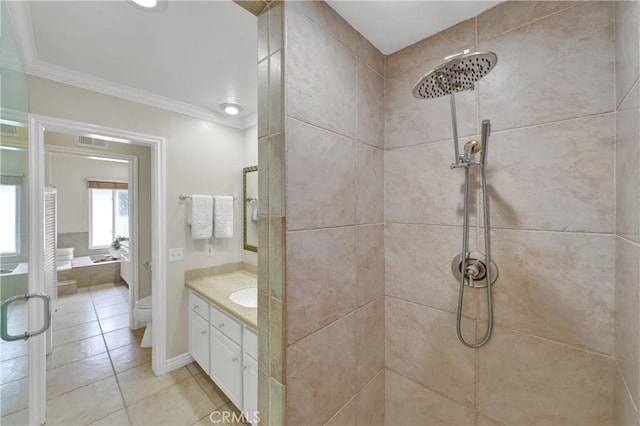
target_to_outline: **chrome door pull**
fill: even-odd
[[[1,338],[6,341],[26,340],[33,336],[41,334],[48,330],[51,324],[51,317],[50,304],[51,300],[49,296],[43,293],[25,293],[25,294],[13,296],[4,301],[0,307],[2,319],[1,329],[0,330]],[[43,327],[36,331],[32,332],[26,331],[22,334],[16,335],[10,335],[8,332],[8,309],[9,305],[17,301],[27,301],[32,298],[38,298],[44,301],[45,319]]]

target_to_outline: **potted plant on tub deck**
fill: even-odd
[[[116,236],[112,242],[110,248],[110,254],[112,257],[119,258],[121,257],[121,242],[124,241],[128,241],[129,239],[128,237],[118,236]]]

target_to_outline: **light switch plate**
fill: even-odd
[[[207,244],[206,247],[206,256],[213,256],[214,254],[214,248],[213,244]]]
[[[170,248],[169,251],[169,262],[179,261],[184,259],[184,257],[183,248]]]

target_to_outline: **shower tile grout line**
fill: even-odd
[[[577,350],[606,358],[614,359],[613,354],[608,354],[584,347],[576,346],[572,344],[547,337],[534,334],[513,328],[508,326],[500,325],[494,323],[494,327],[500,328],[524,335],[554,343]],[[455,315],[455,312],[449,311],[443,309],[422,304],[414,301],[410,301],[393,295],[385,295],[388,297],[425,308],[432,309],[436,311],[443,312],[451,315]],[[472,320],[477,320],[478,323],[485,323],[488,321],[482,318],[473,318],[466,315],[462,315],[466,318]]]

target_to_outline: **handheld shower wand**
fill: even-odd
[[[492,52],[482,52],[470,53],[465,52],[447,57],[448,61],[438,67],[419,80],[414,87],[413,94],[418,99],[428,99],[449,95],[451,112],[455,161],[450,168],[464,168],[462,251],[452,260],[452,272],[460,283],[456,321],[457,338],[467,347],[478,348],[485,345],[491,337],[493,325],[493,312],[491,286],[497,279],[498,269],[491,257],[489,207],[486,171],[488,147],[488,141],[490,134],[490,120],[482,120],[481,143],[474,141],[465,144],[463,153],[459,153],[456,110],[454,93],[464,90],[473,90],[475,83],[491,71],[497,62],[497,55]],[[461,327],[465,287],[486,287],[488,324],[484,337],[476,343],[469,343],[462,334]],[[469,252],[469,169],[473,166],[479,166],[481,174],[485,253]],[[480,159],[477,163],[473,161],[472,155],[480,150]]]

